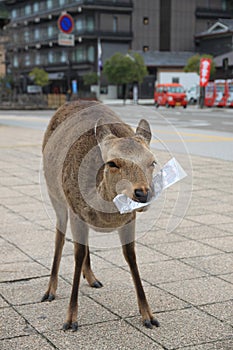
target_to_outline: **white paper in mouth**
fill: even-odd
[[[128,197],[124,194],[120,194],[115,197],[113,201],[120,213],[121,214],[129,213],[135,210],[149,205],[159,197],[163,190],[164,190],[182,179],[187,176],[186,172],[184,170],[174,157],[169,160],[159,172],[153,177],[154,195],[149,202],[145,203],[136,202]]]

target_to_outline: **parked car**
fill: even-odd
[[[183,106],[185,109],[187,106],[187,99],[185,91],[182,85],[177,83],[171,83],[169,84],[158,84],[155,88],[154,95],[154,99],[155,105],[158,109],[159,106],[173,107],[178,106]]]
[[[190,87],[186,92],[187,100],[189,104],[195,104],[199,101],[200,95],[200,89],[199,85],[194,85]]]

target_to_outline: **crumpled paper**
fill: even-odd
[[[187,176],[186,172],[184,170],[174,157],[168,161],[164,166],[153,178],[154,194],[150,201],[143,203],[137,202],[131,199],[124,194],[120,194],[116,196],[113,200],[114,203],[121,214],[129,213],[135,210],[149,205],[158,198],[163,191],[174,184],[182,179]]]

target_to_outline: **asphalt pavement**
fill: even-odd
[[[177,156],[188,174],[187,181],[176,185],[167,190],[165,195],[146,212],[138,215],[136,247],[139,267],[146,294],[154,314],[161,324],[160,328],[149,329],[143,328],[137,305],[135,292],[127,264],[124,260],[119,243],[114,235],[91,235],[91,257],[94,272],[104,286],[100,289],[90,288],[84,279],[81,279],[79,305],[79,329],[77,333],[65,332],[61,330],[69,300],[73,273],[73,246],[68,232],[61,265],[57,299],[50,303],[41,303],[40,300],[47,286],[52,259],[54,242],[54,224],[50,206],[45,197],[45,189],[41,173],[41,148],[43,129],[49,118],[44,112],[37,111],[34,116],[42,126],[37,128],[27,125],[0,125],[0,204],[1,228],[0,303],[1,319],[0,346],[2,350],[98,349],[134,349],[231,350],[233,346],[233,190],[232,182],[233,163],[220,156],[201,156],[188,151],[177,153],[170,146],[171,142],[154,139],[153,150],[162,166],[171,155]],[[135,106],[114,106],[115,110],[121,111],[129,119],[135,115]],[[211,131],[216,136],[233,138],[228,125],[229,136],[221,135],[227,131]],[[207,130],[199,127],[197,132],[205,139]],[[176,133],[169,134],[166,127],[166,137],[174,138]],[[220,140],[231,147],[232,140]],[[156,119],[153,128],[161,130],[164,125],[156,126]],[[168,233],[169,223],[173,223],[173,231]],[[215,140],[212,147],[218,147],[220,141]],[[186,145],[178,139],[174,143]],[[161,148],[154,145],[163,144]],[[170,111],[166,111],[168,118]],[[186,135],[188,140],[191,135]],[[192,136],[198,140],[198,136]]]

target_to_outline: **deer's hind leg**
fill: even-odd
[[[67,225],[68,216],[68,212],[66,206],[53,200],[51,200],[56,213],[57,219],[56,227],[55,248],[53,261],[50,278],[47,290],[43,296],[41,300],[42,302],[47,301],[51,301],[55,299],[58,281],[58,275],[62,252],[65,241],[65,236]]]
[[[91,268],[90,254],[89,250],[89,246],[87,246],[87,250],[86,255],[84,262],[82,271],[83,273],[83,277],[86,278],[87,281],[91,287],[97,288],[101,288],[103,285],[95,276]]]

